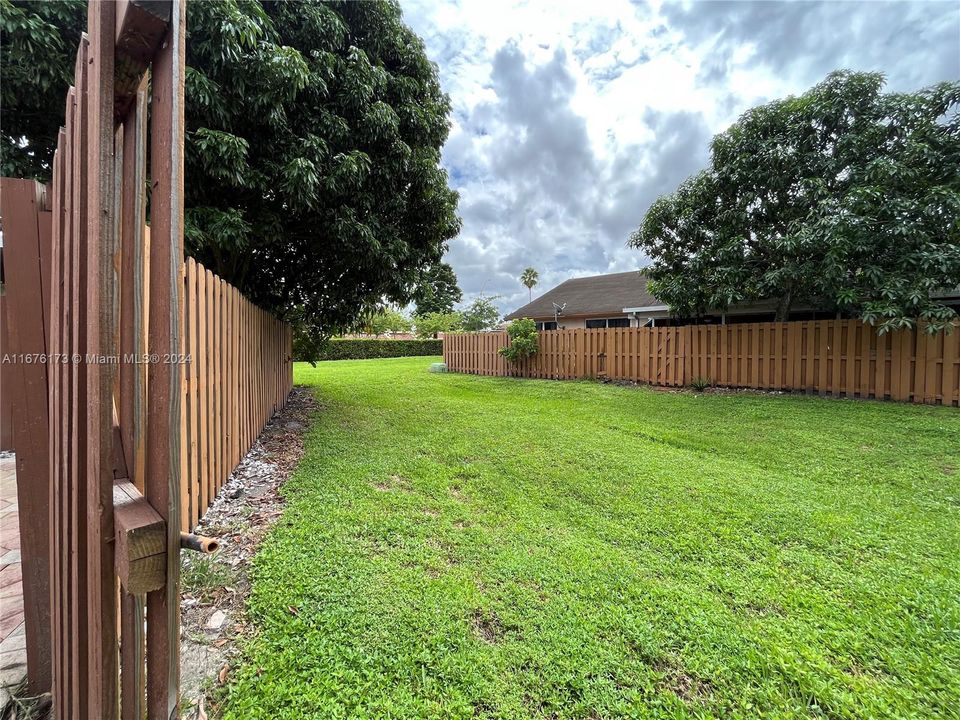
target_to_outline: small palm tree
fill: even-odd
[[[537,271],[533,267],[528,267],[522,272],[520,280],[522,284],[528,288],[531,303],[532,301],[532,288],[538,284],[539,276]]]

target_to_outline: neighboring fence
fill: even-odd
[[[181,460],[181,527],[185,532],[193,529],[230,474],[272,415],[283,406],[292,387],[292,334],[290,326],[250,303],[233,287],[189,257],[185,265],[183,352],[191,361],[184,365],[181,437],[183,452]]]
[[[887,398],[893,400],[960,405],[960,326],[951,333],[928,334],[920,330],[904,330],[882,335],[857,320],[686,326],[682,327],[547,331],[539,334],[537,356],[513,366],[496,352],[509,342],[506,332],[453,334],[444,338],[444,359],[450,371],[484,375],[558,379],[605,378],[668,386],[687,385],[699,378],[718,386],[815,392],[837,396]]]

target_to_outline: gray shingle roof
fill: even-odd
[[[663,304],[647,291],[647,277],[640,271],[627,272],[571,279],[566,281],[506,316],[506,320],[528,317],[533,318],[553,317],[554,311],[553,303],[566,304],[563,316],[588,315],[610,313],[622,314],[623,308],[648,306]]]

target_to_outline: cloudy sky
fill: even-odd
[[[939,81],[960,79],[960,4],[956,2],[768,2],[632,3],[625,0],[401,0],[406,20],[423,39],[453,105],[452,129],[442,159],[459,194],[463,230],[448,252],[468,300],[480,293],[501,295],[498,303],[505,313],[526,301],[527,293],[517,278],[524,267],[533,266],[541,273],[540,293],[571,277],[636,269],[647,263],[643,256],[625,244],[652,201],[706,164],[709,140],[751,106],[805,90],[835,69],[883,71],[890,90],[911,90]]]

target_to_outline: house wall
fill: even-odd
[[[630,319],[630,327],[638,327],[637,321],[629,318],[627,314],[621,313],[608,313],[596,315],[564,316],[559,317],[559,327],[562,329],[585,329],[587,319],[602,319],[625,318]],[[554,322],[554,316],[534,317],[535,322]]]

